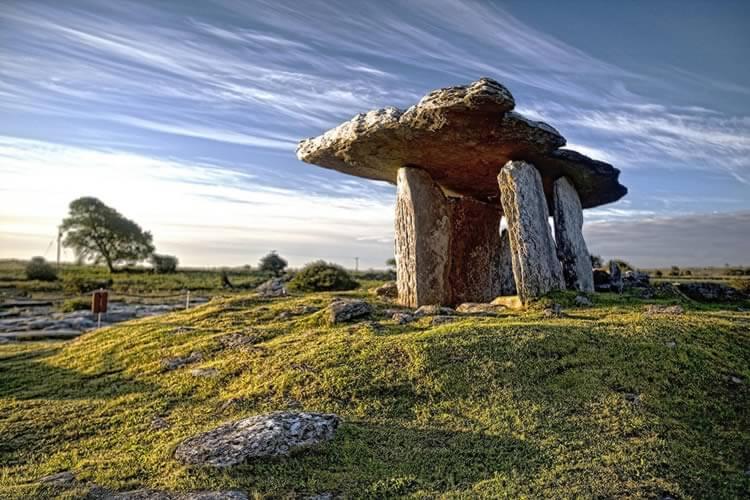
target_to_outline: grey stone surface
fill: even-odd
[[[414,316],[418,318],[426,316],[434,316],[438,315],[449,316],[455,314],[455,310],[448,307],[431,304],[429,305],[425,305],[420,307],[414,312]]]
[[[340,299],[333,302],[327,307],[328,320],[330,324],[335,324],[347,322],[357,319],[368,317],[372,314],[373,310],[369,303],[360,299]]]
[[[363,113],[317,137],[301,141],[296,153],[300,160],[361,177],[395,182],[397,168],[411,164],[426,169],[438,183],[454,193],[497,204],[496,175],[500,168],[510,159],[526,159],[541,169],[546,184],[563,175],[568,176],[576,186],[586,207],[612,202],[624,195],[627,190],[618,183],[619,171],[608,164],[594,160],[573,151],[556,149],[565,144],[565,140],[555,129],[544,123],[530,120],[512,110],[515,104],[511,93],[499,83],[486,77],[470,84],[433,91],[405,112],[391,107]]]
[[[415,318],[413,314],[402,312],[397,312],[392,314],[392,320],[401,325],[409,323],[415,320]]]
[[[247,500],[248,496],[243,492],[235,490],[233,491],[203,491],[186,493],[182,493],[148,489],[139,489],[125,492],[114,492],[90,496],[97,499],[106,500],[206,500]]]
[[[284,282],[282,278],[271,278],[257,287],[256,290],[259,294],[265,297],[274,297],[285,296],[287,292]]]
[[[251,417],[222,425],[208,432],[200,434],[181,443],[175,451],[175,458],[186,464],[219,467],[228,467],[240,464],[249,459],[282,456],[329,441],[333,436],[340,423],[340,418],[333,414],[293,412],[275,412]]]
[[[593,305],[593,303],[588,297],[581,295],[579,295],[575,297],[574,302],[577,306],[584,307],[589,307]]]
[[[677,284],[677,289],[691,299],[704,302],[708,302],[730,300],[735,300],[741,297],[739,292],[730,286],[721,283],[711,282],[688,282]]]
[[[375,289],[375,294],[378,296],[388,298],[398,298],[398,287],[396,281],[390,281],[392,282],[387,282],[380,286]]]
[[[200,352],[194,351],[187,356],[181,357],[175,357],[169,358],[162,360],[162,368],[167,371],[169,371],[177,369],[192,363],[194,363],[202,360],[203,356]]]
[[[624,286],[623,278],[622,273],[618,265],[614,261],[610,261],[609,269],[610,289],[615,292],[622,293]]]
[[[667,305],[649,305],[645,307],[645,314],[650,316],[661,315],[680,315],[685,313],[684,308],[679,305],[665,306]]]
[[[506,307],[497,304],[487,303],[463,303],[456,307],[456,312],[467,315],[486,316],[495,316],[507,311]]]
[[[428,173],[421,169],[404,167],[398,170],[398,181],[395,224],[395,248],[397,267],[398,303],[412,307],[428,304],[443,304],[448,302],[447,285],[449,270],[450,223],[447,201],[439,186],[433,182]]]
[[[567,178],[561,177],[553,184],[553,214],[557,255],[561,263],[564,278],[567,289],[589,293],[594,291],[594,287],[591,258],[582,233],[583,221],[583,212],[579,198],[573,185]]]
[[[555,246],[548,221],[549,215],[540,175],[534,166],[522,161],[512,161],[504,166],[498,177],[504,213],[507,220],[516,288],[521,300],[525,303],[532,299],[543,295],[551,291],[564,289],[561,265],[557,258]]]

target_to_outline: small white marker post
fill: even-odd
[[[190,306],[190,290],[187,290],[186,297],[186,304],[185,309],[188,310]]]

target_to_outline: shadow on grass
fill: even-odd
[[[343,424],[333,442],[313,452],[307,452],[280,459],[251,462],[222,473],[203,469],[193,470],[199,483],[211,476],[226,486],[247,487],[250,477],[253,487],[267,494],[300,496],[326,491],[352,498],[391,498],[423,491],[433,495],[458,489],[469,489],[476,483],[493,478],[496,474],[514,471],[530,479],[547,461],[540,451],[527,443],[510,437],[468,432],[410,428],[397,425],[374,424],[366,422],[352,422]]]
[[[123,376],[120,369],[115,369],[88,374],[71,369],[50,365],[47,359],[59,351],[61,347],[38,350],[0,358],[0,398],[12,398],[20,400],[45,399],[52,400],[101,399],[113,398],[126,394],[156,391],[155,387],[150,384],[135,381]]]

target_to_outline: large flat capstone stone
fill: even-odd
[[[450,194],[458,194],[500,206],[496,180],[501,168],[510,160],[528,160],[539,169],[550,207],[553,181],[565,174],[578,190],[583,208],[613,202],[625,195],[627,189],[618,182],[619,170],[606,163],[593,160],[574,151],[558,150],[567,142],[561,134],[546,123],[531,120],[514,111],[515,101],[509,90],[494,80],[483,78],[468,85],[439,89],[428,94],[415,105],[404,111],[391,107],[363,113],[319,136],[301,141],[296,153],[300,160],[356,176],[396,183],[398,169],[405,166],[415,166],[424,170]]]

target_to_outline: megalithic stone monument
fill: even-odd
[[[440,89],[429,93],[406,111],[391,107],[360,114],[322,135],[301,141],[296,152],[300,160],[360,177],[397,183],[396,234],[397,277],[400,303],[413,307],[428,304],[453,305],[462,302],[483,302],[516,289],[523,302],[564,287],[590,292],[590,263],[582,233],[582,210],[617,201],[628,192],[618,181],[620,171],[606,163],[592,159],[572,150],[560,149],[566,142],[559,132],[545,123],[529,120],[513,110],[516,102],[508,89],[494,80],[483,78],[468,85]],[[555,220],[557,242],[551,237],[547,219],[551,212]],[[508,224],[506,240],[500,237],[500,219],[504,216]],[[510,261],[514,277],[508,276]]]

